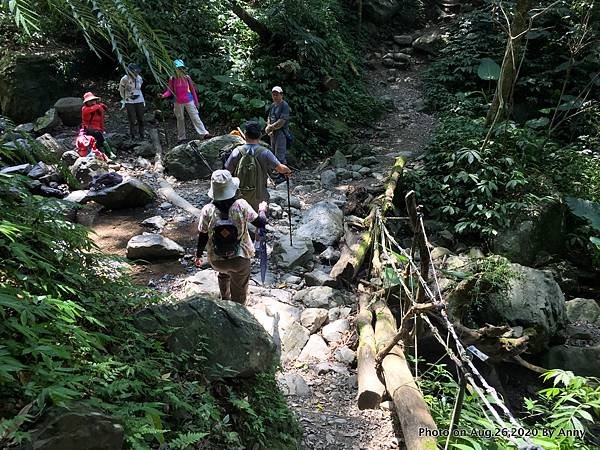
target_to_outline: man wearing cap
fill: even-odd
[[[182,143],[186,141],[185,115],[186,110],[197,133],[204,139],[212,137],[201,120],[198,112],[199,102],[195,88],[190,76],[187,73],[185,63],[180,59],[173,61],[175,68],[175,76],[169,79],[167,90],[162,95],[163,98],[173,98],[175,102],[174,107],[174,112],[177,122],[178,143]]]
[[[211,177],[211,185],[207,195],[213,200],[201,209],[198,228],[199,233],[196,257],[194,262],[197,267],[201,267],[203,262],[202,257],[205,248],[207,247],[208,260],[211,265],[218,273],[218,283],[222,300],[231,300],[242,304],[246,302],[250,272],[251,260],[255,253],[254,246],[248,231],[248,224],[252,223],[255,227],[264,227],[266,223],[266,213],[267,203],[260,203],[258,213],[243,199],[237,199],[236,195],[240,182],[238,178],[233,177],[228,170],[216,170]],[[234,248],[225,257],[218,247],[219,238],[218,234],[226,233],[230,230],[237,230]],[[229,228],[223,225],[225,219]]]
[[[225,169],[237,175],[240,169],[239,165],[242,158],[246,153],[255,156],[260,165],[260,169],[257,174],[258,178],[253,184],[253,192],[248,191],[246,186],[241,186],[240,190],[241,196],[247,200],[253,208],[257,208],[259,203],[264,201],[268,203],[269,197],[267,186],[267,181],[268,173],[273,170],[285,177],[291,176],[291,170],[285,165],[280,162],[271,151],[264,147],[260,146],[261,129],[259,123],[255,121],[250,121],[245,123],[245,136],[246,144],[234,149],[225,163]]]
[[[283,98],[283,89],[279,86],[272,87],[272,96],[273,102],[269,109],[265,132],[270,135],[271,148],[278,160],[285,164],[287,163],[286,154],[286,150],[287,143],[286,139],[289,133],[289,127],[290,109],[288,103]]]
[[[106,105],[99,102],[100,98],[96,96],[91,92],[86,92],[83,97],[82,116],[82,127],[86,135],[93,136],[96,140],[97,145],[102,147],[104,151],[112,157],[115,157],[110,148],[105,141],[104,133],[105,129],[104,119],[105,117],[105,113],[108,109]]]
[[[145,100],[141,88],[143,81],[141,75],[141,69],[139,65],[131,63],[127,66],[126,73],[121,79],[119,85],[119,92],[127,112],[131,140],[135,140],[135,135],[136,121],[140,140],[144,140],[144,114]]]

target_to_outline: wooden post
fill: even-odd
[[[374,332],[372,324],[372,312],[369,306],[371,296],[365,292],[360,292],[358,297],[359,305],[359,312],[356,318],[359,340],[357,352],[358,405],[360,410],[369,409],[376,409],[379,407],[385,388],[378,375],[375,364],[376,349]]]
[[[387,390],[393,400],[402,430],[407,450],[432,450],[437,449],[436,438],[428,435],[435,432],[437,428],[419,389],[415,382],[405,357],[401,345],[396,345],[385,357],[382,362],[383,372]],[[382,301],[372,306],[376,316],[375,335],[377,350],[381,351],[393,339],[396,332],[396,325],[394,317],[388,307]]]

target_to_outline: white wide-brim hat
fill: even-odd
[[[238,177],[233,177],[228,170],[216,170],[211,177],[211,185],[208,191],[208,196],[215,201],[220,201],[229,199],[234,197],[239,187],[240,181]]]

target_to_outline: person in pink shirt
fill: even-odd
[[[199,115],[198,108],[199,104],[197,94],[193,83],[189,75],[187,75],[185,64],[182,60],[178,59],[174,61],[175,69],[175,76],[170,78],[168,84],[168,89],[162,94],[162,98],[174,98],[174,112],[177,122],[177,127],[178,143],[182,143],[186,141],[185,117],[183,113],[187,112],[197,133],[204,139],[208,139],[212,136],[205,127]]]

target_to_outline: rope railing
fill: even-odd
[[[446,311],[446,304],[441,292],[438,274],[432,259],[430,249],[431,245],[426,233],[422,215],[415,203],[414,193],[407,193],[407,208],[414,234],[413,243],[418,244],[420,261],[418,266],[411,254],[404,249],[386,227],[385,218],[380,215],[376,217],[382,250],[382,254],[386,259],[386,263],[392,267],[400,281],[400,286],[408,301],[408,305],[396,334],[384,348],[377,355],[376,360],[378,367],[388,353],[400,342],[407,342],[410,334],[410,322],[419,318],[427,325],[433,336],[444,349],[448,357],[454,362],[461,373],[461,383],[457,394],[447,441],[444,448],[448,448],[451,432],[458,423],[464,395],[464,387],[467,382],[481,400],[484,413],[490,422],[501,429],[500,435],[520,450],[537,450],[542,448],[532,442],[525,429],[509,410],[496,391],[483,377],[470,357]],[[407,285],[405,278],[395,258],[390,256],[395,250],[406,259],[408,279],[417,281],[417,293]],[[434,312],[448,332],[445,340],[437,326],[433,323],[428,315]],[[431,289],[428,282],[431,270],[436,293]],[[416,322],[413,331],[415,342],[418,329]],[[449,340],[453,341],[456,352],[451,348]],[[425,274],[421,270],[428,270]]]

